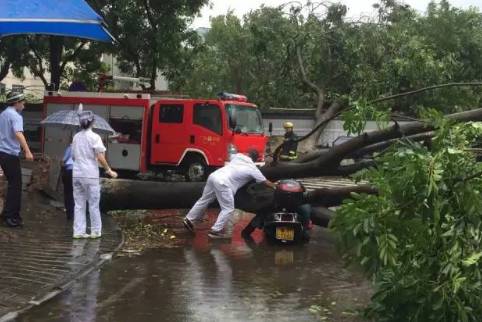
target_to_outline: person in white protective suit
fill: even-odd
[[[274,188],[277,186],[267,179],[256,166],[254,162],[258,159],[259,155],[257,151],[253,149],[248,152],[249,156],[239,153],[235,155],[227,165],[213,172],[208,178],[201,197],[195,204],[184,219],[183,224],[190,231],[194,233],[194,223],[200,221],[204,215],[208,205],[216,199],[220,206],[221,210],[215,223],[212,227],[208,234],[209,237],[215,239],[222,239],[231,238],[230,232],[226,231],[225,226],[234,213],[234,197],[238,189],[254,179],[257,183],[261,182],[270,187]]]
[[[99,206],[100,202],[100,193],[99,162],[106,171],[106,174],[113,178],[117,178],[117,173],[111,170],[105,158],[105,153],[106,149],[102,141],[100,136],[92,131],[92,126],[94,122],[94,114],[90,111],[83,111],[79,113],[79,119],[81,131],[74,136],[72,144],[73,174],[74,213],[73,238],[97,238],[101,237],[102,224]],[[89,211],[91,226],[90,235],[86,233],[86,205],[87,201],[89,205]]]

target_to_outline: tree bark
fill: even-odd
[[[49,36],[50,54],[49,58],[50,66],[50,70],[51,76],[50,81],[50,85],[54,86],[53,90],[58,90],[60,87],[60,81],[62,73],[61,65],[62,63],[62,57],[64,46],[64,37],[54,36]]]
[[[46,89],[48,86],[48,82],[46,78],[45,77],[45,70],[43,66],[43,60],[38,51],[35,45],[31,40],[31,39],[27,37],[27,41],[30,49],[34,56],[36,61],[37,61],[37,66],[31,66],[33,74],[41,79]]]
[[[102,190],[101,207],[102,211],[129,209],[171,209],[188,208],[192,207],[202,194],[205,183],[187,182],[161,182],[118,179],[114,180],[110,179],[102,179]],[[238,209],[242,209],[249,212],[254,212],[271,207],[273,200],[273,190],[260,184],[251,186],[250,191],[247,186],[239,190],[235,199],[235,205]]]
[[[187,208],[192,206],[201,195],[204,185],[202,182],[160,182],[118,179],[114,180],[106,179],[102,179],[102,192],[101,207],[103,211],[123,209],[154,209]]]

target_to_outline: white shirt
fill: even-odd
[[[99,179],[99,168],[96,154],[105,152],[106,149],[99,135],[95,133],[90,129],[80,131],[74,136],[72,144],[72,154],[74,162],[73,167],[73,178],[88,178]]]
[[[215,171],[211,175],[212,179],[219,183],[226,185],[235,193],[238,189],[246,184],[253,179],[257,182],[263,182],[267,180],[265,177],[257,167],[250,157],[240,153],[237,153],[231,160],[227,165]]]

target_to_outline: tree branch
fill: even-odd
[[[49,86],[48,85],[48,81],[45,77],[45,71],[43,67],[43,60],[37,50],[31,39],[27,37],[27,41],[30,49],[33,53],[37,61],[38,66],[38,70],[36,67],[33,71],[35,75],[41,79],[45,87]]]
[[[374,160],[362,160],[353,164],[339,167],[334,171],[334,175],[341,176],[347,176],[357,172],[360,170],[375,166],[376,164]]]
[[[63,74],[65,68],[68,63],[72,61],[76,58],[83,48],[87,43],[84,39],[74,51],[73,53],[64,59],[61,65],[60,70],[60,74]]]
[[[449,87],[468,86],[482,86],[482,82],[454,82],[452,83],[448,83],[430,86],[411,91],[397,94],[383,97],[373,100],[369,102],[371,104],[393,99],[400,97],[412,95],[422,92],[434,89],[441,88]]]
[[[323,94],[319,94],[323,92],[318,86],[308,79],[307,73],[305,68],[304,65],[301,52],[301,49],[298,45],[296,48],[298,63],[302,77],[302,81],[314,91],[318,96],[322,95]]]
[[[341,187],[325,188],[321,188],[308,192],[307,193],[304,202],[314,205],[321,205],[325,207],[329,207],[334,206],[341,204],[343,200],[351,196],[352,193],[360,193],[375,194],[378,192],[376,188],[366,184],[361,184],[354,186]]]
[[[154,30],[154,31],[157,35],[158,30],[157,26],[155,23],[154,18],[150,10],[149,0],[143,0],[143,2],[144,8],[146,12],[147,18],[151,26]]]
[[[361,157],[367,154],[369,154],[374,152],[381,151],[387,148],[400,140],[399,137],[395,139],[389,140],[377,143],[364,147],[353,152],[349,157],[356,158]],[[434,135],[433,131],[417,134],[405,137],[405,139],[413,141],[421,141],[432,138]]]

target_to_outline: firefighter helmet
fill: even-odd
[[[289,128],[293,129],[294,126],[292,122],[286,121],[288,122],[284,122],[283,126],[285,129],[289,129]]]

